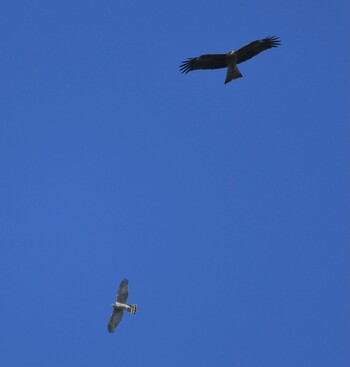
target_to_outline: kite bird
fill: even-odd
[[[133,314],[135,314],[137,310],[137,304],[126,304],[128,296],[128,280],[124,278],[121,282],[117,293],[116,302],[111,305],[113,307],[113,311],[108,324],[108,332],[113,333],[118,325],[122,319],[123,315],[123,311],[127,311]]]
[[[191,71],[202,69],[212,69],[227,68],[227,73],[225,81],[225,84],[235,79],[242,77],[242,75],[238,69],[237,64],[241,63],[257,55],[261,52],[274,47],[278,47],[281,43],[278,37],[272,36],[273,37],[268,37],[261,40],[257,40],[250,43],[236,51],[232,51],[226,54],[207,54],[194,58],[190,58],[186,61],[183,61],[180,67],[180,71],[186,74]]]

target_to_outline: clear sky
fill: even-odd
[[[17,367],[126,366],[348,367],[350,363],[350,143],[350,64],[349,1],[279,1],[275,0],[171,1],[5,0],[0,2],[0,206],[1,366]],[[196,71],[182,76],[178,65],[187,58],[206,53],[224,53],[270,35],[279,36],[283,44],[239,65],[243,78],[224,85],[226,70]],[[136,315],[127,314],[113,335],[106,330],[118,284],[123,278],[129,278],[129,301],[140,306]]]

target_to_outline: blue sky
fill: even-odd
[[[350,2],[309,1],[151,1],[10,1],[0,3],[0,124],[1,258],[1,366],[171,366],[308,367],[349,366],[350,360],[350,260],[349,122],[350,62],[348,22]],[[197,71],[183,76],[177,68],[182,60],[205,53],[224,53],[271,34],[281,37],[282,46],[265,52],[239,66],[244,77],[224,86],[225,70]],[[119,281],[126,277],[130,282],[129,301],[140,306],[137,315],[126,314],[114,335],[107,332],[107,323]]]

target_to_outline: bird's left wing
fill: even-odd
[[[123,279],[120,284],[119,287],[116,299],[116,301],[122,303],[126,303],[128,296],[128,281],[127,279]]]
[[[250,43],[236,51],[237,57],[237,64],[245,61],[257,55],[263,51],[269,49],[269,48],[278,47],[281,43],[278,37],[274,36],[270,37],[268,37],[261,40],[257,40]]]

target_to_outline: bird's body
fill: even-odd
[[[128,296],[128,280],[124,278],[121,282],[117,293],[116,302],[112,304],[113,311],[108,324],[108,332],[113,333],[118,325],[122,319],[123,315],[123,311],[126,311],[135,314],[137,310],[137,304],[126,304]]]
[[[235,79],[242,77],[242,75],[237,67],[237,64],[241,63],[257,55],[261,52],[270,48],[277,47],[281,44],[279,38],[274,36],[275,37],[269,37],[259,40],[254,41],[241,48],[236,51],[232,51],[225,54],[205,54],[195,58],[190,58],[182,63],[180,66],[180,71],[186,74],[191,71],[196,70],[227,68],[227,72],[225,84]]]
[[[116,302],[111,306],[115,309],[120,310],[124,310],[129,312],[135,314],[136,312],[137,307],[132,307],[137,305],[130,305],[122,303]]]

